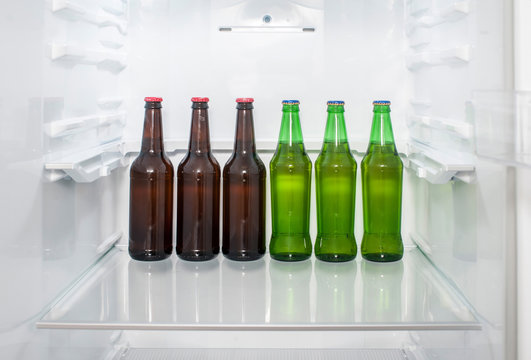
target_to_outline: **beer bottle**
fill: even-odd
[[[337,262],[348,261],[354,259],[357,253],[357,247],[354,235],[355,192],[357,163],[352,155],[349,147],[344,117],[344,101],[328,101],[328,116],[324,140],[321,151],[315,163],[317,214],[317,236],[315,244],[315,253],[317,258],[324,261]]]
[[[202,261],[214,258],[219,252],[220,173],[220,168],[218,163],[211,153],[209,130],[208,107],[209,98],[201,98],[193,97],[192,102],[192,114],[190,136],[188,151],[178,167],[177,174],[177,226],[176,253],[182,259],[192,261]]]
[[[311,170],[312,164],[305,150],[299,116],[299,100],[283,100],[283,113],[278,144],[274,155],[270,163],[271,200],[272,218],[272,232],[269,250],[272,258],[282,261],[298,261],[307,259],[311,256],[312,248],[309,229]]]
[[[161,106],[162,98],[145,97],[145,113],[142,145],[138,157],[133,161],[130,171],[129,253],[132,258],[138,260],[150,261],[161,260],[170,256],[172,251],[173,196],[173,190],[174,170],[171,162],[164,151],[161,112]]]
[[[236,131],[233,152],[223,169],[223,241],[222,250],[224,255],[231,260],[247,261],[261,258],[265,252],[265,190],[266,168],[256,152],[253,119],[253,98],[238,98],[237,103],[237,110]]]
[[[403,245],[401,235],[401,212],[403,165],[395,146],[390,117],[390,101],[374,101],[374,114],[369,145],[366,154],[361,163],[364,227],[364,233],[361,246],[362,257],[370,261],[385,262],[397,261],[403,257]]]

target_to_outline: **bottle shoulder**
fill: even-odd
[[[358,165],[348,146],[345,148],[336,149],[323,147],[315,162],[315,167],[330,166],[349,166],[354,167]]]
[[[402,160],[396,151],[394,144],[391,146],[387,145],[383,146],[370,146],[362,161],[362,166],[370,166],[389,167],[402,168],[403,166]]]
[[[215,158],[209,153],[200,155],[194,153],[188,152],[180,163],[178,167],[178,171],[180,174],[185,173],[195,173],[199,171],[201,172],[214,173],[220,173],[220,168],[219,164]]]
[[[306,152],[303,144],[302,143],[290,145],[281,143],[279,143],[273,156],[270,164],[296,164],[294,163],[303,164],[311,164],[311,160]]]
[[[133,177],[151,177],[157,174],[163,174],[169,177],[173,177],[174,173],[174,169],[173,165],[170,160],[165,153],[157,153],[145,152],[147,153],[142,153],[132,162],[130,170],[130,175]]]
[[[233,153],[225,165],[223,171],[224,175],[233,173],[238,174],[242,172],[242,171],[246,171],[251,174],[263,174],[265,177],[266,170],[265,166],[259,156],[255,153],[241,154],[237,153]]]

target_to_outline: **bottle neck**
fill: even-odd
[[[256,151],[253,115],[252,111],[253,107],[252,103],[239,103],[237,107],[237,117],[236,132],[234,146],[234,152],[244,154],[257,152]]]
[[[386,105],[375,105],[373,112],[374,112],[370,139],[370,145],[394,145],[394,139],[391,122],[390,113],[390,107]]]
[[[283,113],[280,132],[279,137],[279,143],[283,143],[291,145],[294,144],[303,144],[303,139],[299,115],[299,105],[295,104],[284,104],[282,109]]]
[[[164,152],[163,137],[162,126],[161,111],[160,107],[154,107],[146,105],[144,123],[143,136],[141,148],[141,153],[152,152],[159,153]]]
[[[193,111],[192,112],[191,128],[189,146],[189,151],[198,154],[207,154],[211,152],[210,143],[209,129],[208,112],[208,104],[204,103],[194,103],[192,106]]]
[[[344,107],[340,105],[329,105],[327,109],[328,115],[324,139],[324,143],[331,143],[337,145],[346,144],[348,147],[348,140],[344,116]]]

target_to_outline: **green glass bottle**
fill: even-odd
[[[271,258],[282,261],[300,261],[311,257],[312,247],[309,229],[311,170],[312,164],[305,150],[299,116],[299,100],[283,100],[283,113],[278,144],[276,151],[270,163],[271,201],[272,217],[272,234],[269,247]]]
[[[364,227],[364,233],[361,248],[362,257],[367,260],[381,262],[390,262],[400,260],[403,255],[403,245],[401,235],[401,213],[402,191],[403,165],[395,146],[390,117],[390,101],[374,101],[374,113],[369,146],[366,154],[361,163]]]
[[[349,261],[356,257],[357,249],[354,232],[355,193],[357,164],[349,148],[344,116],[344,101],[328,101],[328,116],[322,149],[315,163],[317,214],[317,236],[315,244],[315,253],[317,258],[324,261],[335,262]]]

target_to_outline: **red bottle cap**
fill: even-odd
[[[147,102],[161,102],[164,100],[160,97],[145,97],[144,101]]]
[[[197,102],[204,103],[209,102],[209,98],[207,97],[192,97],[191,100],[193,102]]]
[[[254,98],[237,98],[236,101],[238,103],[252,103],[254,102]]]

